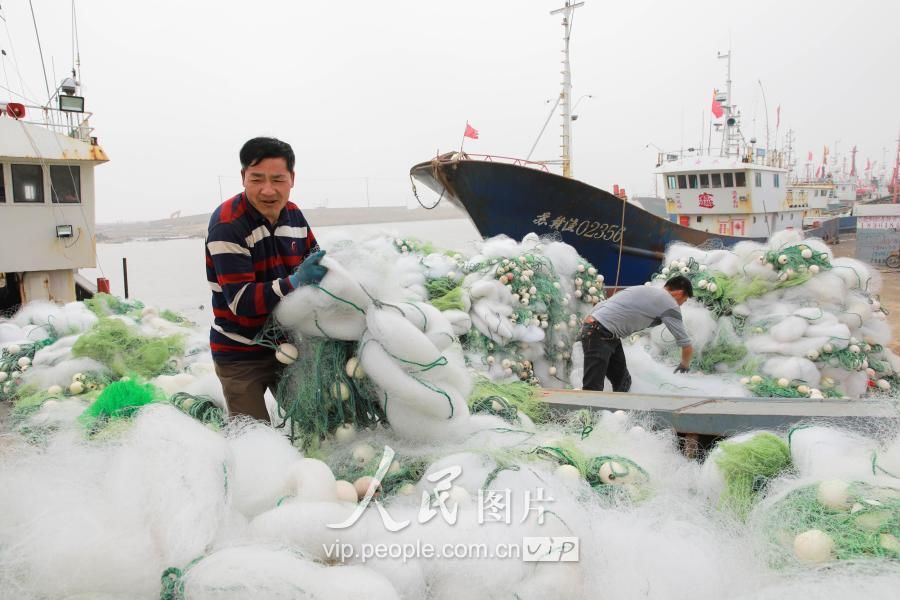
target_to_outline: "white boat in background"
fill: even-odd
[[[48,300],[65,303],[82,298],[92,286],[77,275],[77,269],[96,267],[94,167],[109,160],[90,127],[90,113],[84,111],[84,99],[79,93],[79,85],[73,75],[63,81],[45,106],[0,101],[0,313],[34,300]]]
[[[788,188],[790,169],[783,152],[757,147],[755,138],[746,139],[740,129],[740,113],[731,99],[731,52],[719,56],[728,60],[728,73],[725,91],[714,94],[714,108],[721,110],[721,122],[715,124],[722,137],[721,147],[714,151],[710,148],[676,153],[660,153],[657,163],[657,174],[662,176],[665,189],[666,211],[671,221],[693,229],[716,234],[742,237],[765,238],[778,231],[802,228],[804,216],[809,206],[806,196],[791,194]]]

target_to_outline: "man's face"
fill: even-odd
[[[667,290],[679,306],[683,304],[688,299],[683,290]]]
[[[246,195],[249,203],[273,224],[276,222],[282,210],[289,200],[290,191],[294,184],[294,173],[288,170],[286,161],[282,158],[267,158],[262,160],[256,165],[248,167],[241,172]]]

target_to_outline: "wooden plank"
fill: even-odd
[[[554,390],[544,390],[543,399],[554,411],[593,410],[623,410],[645,412],[681,433],[723,436],[753,429],[782,429],[803,421],[827,422],[853,428],[864,427],[874,424],[883,426],[886,420],[900,422],[900,413],[895,403],[878,400],[817,400],[754,398],[731,398],[657,395],[607,392]]]

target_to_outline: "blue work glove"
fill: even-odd
[[[304,285],[315,284],[319,283],[326,274],[328,269],[320,264],[321,259],[326,255],[323,249],[308,256],[290,277],[291,284],[296,288]]]

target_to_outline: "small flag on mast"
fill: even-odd
[[[776,129],[780,127],[780,105],[779,105],[776,110]]]
[[[479,135],[478,131],[474,128],[467,122],[466,124],[466,128],[464,133],[464,137],[468,137],[474,139],[479,139]]]
[[[718,101],[716,97],[718,91],[714,89],[713,93],[711,109],[712,112],[716,118],[720,118],[724,115],[724,110],[722,106]]]

